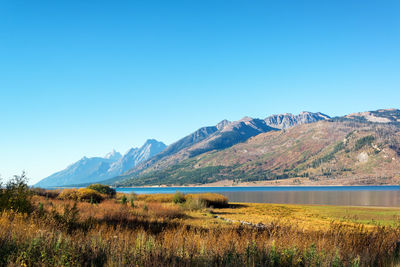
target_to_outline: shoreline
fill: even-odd
[[[230,188],[243,187],[241,188],[250,187],[269,187],[274,188],[297,187],[301,188],[302,187],[365,187],[388,186],[400,186],[400,184],[342,184],[281,184],[277,185],[271,184],[251,184],[246,183],[246,184],[225,185],[207,184],[200,184],[178,185],[160,185],[130,186],[126,186],[112,187],[115,188],[219,188],[223,187]]]
[[[221,187],[231,188],[240,187],[244,188],[249,187],[276,187],[274,188],[296,187],[300,188],[305,187],[341,187],[350,186],[354,187],[383,186],[399,186],[400,184],[392,181],[384,184],[374,183],[371,182],[369,183],[362,179],[332,179],[320,181],[311,181],[306,178],[288,178],[290,179],[267,181],[263,181],[245,182],[235,183],[231,180],[224,180],[212,183],[202,184],[172,185],[145,185],[137,186],[133,185],[129,186],[124,186],[112,187],[115,188],[212,188]],[[71,188],[75,188],[86,187],[88,184],[81,184],[83,185],[66,186],[48,187],[54,189]]]

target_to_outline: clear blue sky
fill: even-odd
[[[33,183],[85,156],[102,156],[114,148],[123,153],[131,147],[140,145],[148,138],[155,138],[168,144],[202,126],[213,125],[223,119],[236,120],[246,115],[261,118],[278,113],[308,111],[321,111],[332,116],[380,108],[399,107],[400,91],[400,1],[353,1],[349,0],[321,1],[238,1],[232,0],[168,1],[34,1],[2,0],[0,5],[0,173],[4,179],[25,170]]]

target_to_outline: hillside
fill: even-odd
[[[253,181],[264,181],[276,183],[283,181],[289,181],[294,184],[391,184],[400,182],[400,139],[399,128],[388,123],[365,123],[349,118],[341,121],[332,120],[300,125],[286,130],[263,133],[251,138],[246,142],[237,144],[227,149],[210,151],[185,160],[161,170],[151,171],[129,177],[115,184],[121,186],[159,184],[198,184],[211,183],[223,180],[229,180],[233,183]]]
[[[317,121],[329,119],[329,116],[319,113],[303,112],[298,115],[293,115],[288,113],[279,115],[273,115],[264,119],[258,119],[245,117],[240,120],[232,122],[225,120],[222,121],[215,126],[204,127],[170,145],[161,153],[147,161],[138,165],[121,176],[105,182],[112,183],[130,177],[154,171],[159,171],[180,163],[186,160],[211,151],[218,151],[226,149],[236,144],[242,143],[246,141],[250,138],[260,134],[287,128],[303,124],[312,123]]]
[[[266,124],[272,127],[279,129],[287,129],[298,125],[312,123],[322,120],[327,120],[331,118],[329,116],[319,112],[315,113],[307,112],[301,112],[300,114],[296,115],[291,114],[289,113],[274,115],[270,116],[265,119]]]

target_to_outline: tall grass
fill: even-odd
[[[222,207],[226,207],[228,204],[228,198],[220,194],[212,193],[192,194],[188,194],[184,195],[178,191],[176,194],[145,194],[137,195],[137,200],[142,201],[150,202],[154,202],[171,203],[171,202],[178,203],[182,203],[189,200],[193,200],[197,199],[203,202],[205,206]]]
[[[194,265],[207,266],[213,265],[246,266],[334,266],[349,265],[382,266],[391,263],[392,256],[396,248],[392,242],[393,234],[387,229],[378,229],[371,232],[361,228],[343,230],[336,225],[327,233],[312,232],[302,233],[290,228],[283,229],[273,228],[266,231],[257,231],[245,228],[230,228],[204,229],[183,227],[154,221],[147,222],[159,224],[163,231],[155,231],[138,226],[133,228],[122,222],[128,222],[128,219],[120,221],[118,225],[109,225],[99,220],[92,223],[88,229],[81,228],[69,233],[53,226],[46,226],[43,221],[6,211],[0,218],[0,260],[1,264],[60,266],[70,265],[77,266],[91,265],[130,266],[190,266]]]
[[[231,224],[221,224],[216,227],[194,226],[185,222],[185,214],[180,205],[138,202],[135,208],[110,200],[94,205],[85,202],[77,203],[74,210],[74,201],[50,200],[46,201],[43,197],[36,196],[33,203],[43,203],[44,215],[37,212],[28,215],[11,211],[4,211],[0,216],[0,265],[53,266],[104,266],[212,266],[216,265],[237,266],[380,266],[393,264],[398,253],[396,243],[400,235],[399,230],[391,227],[377,227],[365,229],[363,225],[344,225],[340,223],[332,223],[326,231],[311,231],[276,223],[262,229],[257,229]]]
[[[0,214],[0,266],[238,266],[388,266],[396,264],[399,251],[400,228],[376,226],[366,228],[363,224],[346,224],[335,220],[323,230],[303,227],[296,224],[281,223],[277,220],[261,227],[245,226],[216,219],[205,209],[197,212],[187,208],[188,205],[226,206],[229,202],[224,196],[213,194],[190,194],[184,196],[185,203],[173,204],[174,195],[149,195],[129,196],[117,194],[117,198],[129,198],[133,204],[129,206],[117,199],[106,198],[100,203],[76,202],[80,199],[60,198],[49,198],[41,193],[31,197],[26,191],[21,191],[32,208],[27,212],[18,209],[6,208]],[[194,224],[195,220],[205,221],[205,224]],[[64,193],[78,194],[76,189],[73,193],[68,190]]]

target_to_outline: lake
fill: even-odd
[[[286,187],[159,187],[125,188],[117,188],[117,191],[126,193],[133,192],[137,194],[168,193],[174,193],[178,191],[185,193],[203,193],[210,192],[223,194],[228,197],[230,202],[267,203],[294,204],[308,204],[331,205],[358,206],[384,206],[391,207],[400,206],[400,186],[323,186],[311,187],[290,186]]]

